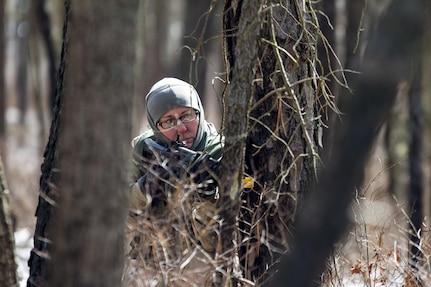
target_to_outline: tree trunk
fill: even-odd
[[[424,185],[423,181],[424,177],[423,172],[423,149],[422,145],[423,123],[423,116],[420,83],[420,70],[417,70],[415,76],[414,74],[410,88],[408,104],[409,110],[409,163],[409,176],[410,180],[409,189],[409,204],[408,208],[411,222],[410,247],[410,251],[412,259],[412,266],[414,269],[421,260],[422,254],[421,248],[419,247],[422,239],[421,232],[423,228],[424,217],[422,201],[423,197]]]
[[[56,66],[57,59],[55,51],[54,43],[51,30],[52,25],[49,17],[45,9],[45,0],[35,0],[35,6],[34,10],[40,32],[42,38],[42,42],[46,50],[46,54],[48,61],[48,83],[47,92],[50,105],[48,106],[50,107],[49,111],[53,111],[52,107],[53,107],[55,101],[56,81],[57,83],[56,72]],[[45,123],[41,123],[42,125]]]
[[[27,111],[28,105],[28,60],[28,51],[29,45],[28,41],[29,37],[29,32],[26,26],[29,25],[28,21],[28,17],[30,4],[26,1],[22,0],[18,0],[17,9],[18,15],[21,17],[18,17],[18,23],[16,31],[17,47],[16,45],[17,61],[17,72],[15,82],[17,93],[18,103],[18,107],[20,111],[20,123],[23,127],[25,123],[25,116]]]
[[[322,92],[333,98],[334,105],[327,109],[321,109],[321,114],[323,125],[328,129],[323,134],[322,143],[318,144],[324,147],[327,152],[331,152],[331,144],[335,130],[333,128],[340,112],[337,108],[336,103],[338,103],[339,95],[342,88],[346,88],[347,84],[343,68],[346,61],[346,38],[347,18],[346,0],[327,0],[319,2],[318,7],[324,14],[319,16],[319,22],[321,33],[318,38],[317,47],[317,51],[320,62],[316,67],[320,74],[325,75],[329,79],[322,88]]]
[[[57,86],[53,108],[53,116],[48,141],[44,153],[44,160],[41,166],[41,171],[38,207],[35,214],[37,218],[33,243],[34,247],[32,251],[28,262],[29,268],[29,277],[27,281],[27,287],[40,287],[47,286],[47,278],[50,254],[48,248],[52,241],[51,234],[51,230],[53,215],[53,205],[58,197],[56,186],[58,185],[58,157],[59,135],[62,122],[60,115],[62,108],[66,59],[67,54],[68,34],[69,1],[65,0],[65,18],[63,32],[63,40]]]
[[[239,271],[235,265],[234,257],[237,252],[235,248],[237,239],[237,219],[240,208],[240,197],[241,183],[244,170],[243,161],[245,149],[245,143],[248,125],[248,111],[250,103],[250,98],[253,93],[253,80],[255,79],[254,68],[257,64],[259,31],[259,25],[261,5],[260,0],[240,1],[236,7],[232,1],[226,1],[224,11],[225,18],[224,22],[225,40],[227,44],[227,55],[230,60],[228,69],[230,77],[225,96],[226,122],[222,128],[225,136],[224,159],[221,164],[220,170],[222,171],[219,176],[223,179],[223,183],[220,187],[220,197],[218,205],[223,221],[221,232],[221,250],[217,252],[229,259],[224,262],[227,274],[227,280],[236,280],[228,277],[235,277],[235,273]],[[235,34],[235,45],[231,43]]]
[[[111,0],[100,2],[74,2],[71,8],[70,37],[63,114],[62,138],[59,153],[60,178],[58,187],[60,195],[57,206],[53,232],[52,267],[50,275],[50,286],[120,286],[124,263],[124,231],[128,203],[127,196],[129,176],[131,125],[131,118],[128,113],[131,109],[133,96],[136,21],[138,1],[123,1]]]
[[[0,287],[18,287],[17,264],[15,254],[15,246],[13,226],[11,213],[8,196],[9,192],[4,174],[2,159],[0,158],[0,250],[2,250],[0,257]]]
[[[316,178],[318,166],[318,131],[316,91],[310,79],[316,76],[311,67],[315,61],[315,46],[311,39],[304,35],[314,36],[315,31],[305,24],[306,20],[310,23],[315,21],[312,14],[302,10],[301,4],[307,6],[311,4],[287,0],[284,4],[286,8],[273,6],[264,17],[269,24],[263,30],[263,38],[267,41],[261,44],[259,55],[261,63],[259,71],[261,78],[257,83],[253,101],[253,108],[250,112],[250,121],[251,129],[247,140],[246,173],[252,175],[258,184],[253,192],[245,193],[243,198],[247,203],[247,207],[254,207],[254,211],[249,218],[244,212],[245,223],[250,226],[251,240],[248,245],[248,250],[242,254],[248,278],[258,278],[264,274],[260,281],[264,281],[268,275],[265,269],[273,265],[289,246],[288,242],[292,225],[307,193],[313,185]],[[262,234],[264,229],[268,234]]]
[[[311,13],[303,11],[297,1],[285,1],[282,7],[277,5],[278,1],[273,1],[264,10],[261,6],[255,20],[265,24],[260,25],[257,57],[253,67],[239,65],[237,69],[252,69],[254,74],[253,79],[253,96],[248,114],[248,125],[245,155],[245,173],[254,179],[255,185],[253,189],[242,193],[241,199],[243,203],[240,216],[241,243],[239,255],[245,278],[252,281],[265,281],[268,267],[273,265],[288,247],[287,243],[291,232],[290,228],[307,190],[312,186],[317,172],[317,132],[315,90],[310,79],[313,74],[311,66],[314,61],[314,44],[308,36],[314,33],[310,27],[302,23],[315,21]],[[225,11],[228,23],[224,28],[229,34],[226,41],[227,62],[231,68],[241,64],[241,58],[251,53],[252,45],[241,55],[235,52],[244,34],[235,29],[243,16],[243,11],[239,8]],[[231,97],[238,97],[239,87],[232,87]],[[233,80],[240,71],[231,69],[230,76]],[[238,141],[244,134],[237,134],[231,141]],[[237,115],[244,112],[238,109],[234,111]],[[225,135],[230,132],[226,125]]]
[[[167,11],[167,1],[165,0],[154,1],[148,0],[144,1],[146,15],[145,22],[145,31],[144,38],[145,48],[143,72],[146,77],[141,81],[144,81],[145,85],[142,89],[145,94],[153,84],[166,74],[166,68],[167,64],[164,60],[166,59],[166,55],[164,52],[167,46],[167,23],[169,23],[169,14],[165,12]],[[143,97],[142,99],[142,106],[143,104]]]
[[[431,226],[431,80],[430,82],[431,76],[431,30],[427,28],[424,40],[423,48],[422,52],[424,56],[423,58],[422,75],[422,95],[423,117],[423,141],[422,145],[423,147],[424,181],[424,192],[422,201],[425,221],[425,226]],[[431,232],[423,234],[425,242],[431,242]],[[430,28],[431,24],[431,20],[428,16],[425,26]],[[430,11],[431,7],[430,3],[428,3],[428,11]]]
[[[361,67],[361,76],[351,83],[356,96],[349,100],[346,95],[339,98],[346,101],[346,105],[341,104],[340,109],[344,112],[343,123],[338,126],[334,148],[337,152],[327,163],[319,179],[319,184],[297,221],[292,250],[279,272],[277,281],[271,286],[316,286],[315,282],[324,270],[326,261],[334,245],[341,237],[348,225],[348,206],[355,193],[355,189],[362,184],[365,164],[373,139],[388,113],[393,101],[398,83],[405,79],[413,76],[421,62],[417,52],[420,47],[423,33],[425,16],[425,1],[413,1],[394,0],[378,27],[372,34]]]
[[[144,81],[145,59],[148,58],[146,47],[145,34],[146,24],[146,15],[147,11],[145,3],[148,1],[142,0],[144,1],[139,1],[139,5],[137,11],[137,22],[136,45],[135,56],[136,54],[134,69],[135,67],[134,80],[134,96],[132,112],[132,135],[135,136],[141,133],[142,126],[144,126],[142,122],[144,118],[146,118],[142,111],[144,99],[143,95],[145,95],[147,91],[145,89],[146,86]]]

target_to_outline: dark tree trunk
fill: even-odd
[[[423,152],[422,147],[423,117],[420,84],[420,79],[416,76],[413,80],[409,95],[409,141],[409,176],[410,180],[409,189],[409,212],[411,219],[412,226],[411,227],[412,231],[410,237],[410,250],[414,268],[422,254],[419,246],[422,238],[421,231],[423,228],[422,223],[424,222],[422,201],[424,188],[423,183],[423,160],[422,156]]]
[[[346,114],[343,118],[343,123],[338,124],[334,148],[337,152],[328,160],[319,180],[319,184],[297,221],[295,238],[292,244],[292,251],[278,273],[278,280],[271,286],[296,286],[300,287],[315,286],[315,282],[324,270],[326,261],[332,250],[334,245],[341,237],[348,225],[347,211],[350,202],[353,198],[355,191],[362,183],[364,172],[364,166],[374,138],[389,112],[392,105],[398,83],[405,79],[413,76],[421,62],[419,57],[425,20],[425,0],[412,1],[394,0],[377,28],[372,34],[360,68],[361,76],[351,82],[356,95],[352,98],[348,99],[349,94],[339,98],[343,100],[339,108]]]
[[[238,50],[245,33],[238,29],[244,17],[243,2],[227,1],[224,14],[225,46],[229,77],[231,81],[242,75],[244,81],[244,70],[253,69],[253,84],[252,97],[248,114],[248,125],[245,152],[245,173],[253,178],[255,182],[254,189],[244,191],[241,196],[241,207],[239,227],[241,231],[241,243],[239,253],[242,270],[246,279],[256,282],[264,281],[268,275],[267,271],[288,248],[287,242],[291,232],[290,228],[302,203],[304,196],[313,184],[317,171],[317,133],[315,89],[311,81],[305,79],[311,75],[310,62],[314,62],[313,53],[314,49],[312,41],[303,35],[314,32],[307,26],[298,24],[305,19],[311,22],[315,20],[310,14],[298,14],[301,9],[295,1],[286,1],[283,7],[277,5],[278,1],[271,2],[259,13],[253,16],[261,23],[256,33],[259,37],[255,62],[251,68],[241,62],[244,56],[249,57],[254,48],[251,44],[239,55]],[[241,87],[231,86],[231,93],[227,93],[226,97],[241,98]],[[244,112],[240,109],[232,111],[226,98],[226,118],[233,111],[237,116]],[[225,126],[226,144],[230,133],[227,122],[240,120],[228,119]],[[239,144],[243,134],[239,133],[229,140]],[[226,145],[225,152],[230,149]],[[237,174],[230,170],[230,174]],[[233,155],[230,159],[235,160]]]
[[[232,243],[237,242],[237,219],[240,208],[240,198],[241,184],[244,170],[243,161],[245,149],[245,142],[248,125],[248,111],[250,103],[250,98],[253,93],[254,87],[253,82],[255,75],[253,70],[256,65],[257,57],[257,43],[259,36],[260,0],[240,1],[237,6],[233,5],[233,1],[226,1],[224,11],[224,37],[227,49],[226,54],[229,59],[229,80],[224,101],[226,110],[226,124],[222,127],[225,138],[224,158],[220,168],[221,172],[220,177],[224,180],[220,187],[220,197],[218,205],[223,221],[221,233],[221,249],[219,253],[228,258],[224,266],[229,277],[234,277],[239,270],[235,263],[234,257],[237,251]],[[235,44],[231,42],[234,38]]]
[[[58,196],[56,188],[58,181],[58,152],[60,128],[62,123],[60,113],[62,107],[62,103],[64,83],[64,77],[67,53],[68,31],[69,1],[65,0],[65,5],[66,11],[63,32],[63,42],[60,66],[53,110],[53,117],[48,142],[45,148],[44,156],[44,160],[41,167],[40,188],[39,202],[35,214],[37,218],[33,246],[28,263],[29,267],[29,277],[27,281],[27,287],[36,287],[47,286],[46,280],[50,255],[48,252],[48,247],[52,241],[50,228],[51,229],[53,214],[53,205]]]
[[[293,24],[302,21],[294,1],[286,1],[286,9],[273,7],[264,18],[268,25],[263,28],[263,38],[274,44],[263,43],[260,45],[259,56],[261,63],[259,71],[261,78],[256,87],[253,102],[254,107],[250,112],[250,133],[247,140],[246,157],[246,173],[256,179],[257,184],[252,192],[244,194],[243,199],[253,211],[251,214],[243,213],[245,226],[250,227],[249,231],[252,239],[248,243],[247,250],[241,252],[248,278],[258,278],[264,276],[258,281],[264,281],[268,274],[265,269],[274,264],[289,247],[287,243],[292,232],[291,227],[302,204],[304,196],[313,184],[317,171],[317,122],[315,121],[317,109],[314,86],[308,81],[301,81],[311,75],[309,63],[314,61],[311,52],[314,48],[307,38],[301,38],[301,33],[309,28]],[[294,59],[285,54],[281,50],[288,51]],[[306,13],[307,20],[313,21]],[[267,234],[261,234],[264,229]]]

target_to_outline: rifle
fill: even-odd
[[[217,174],[217,170],[220,164],[220,160],[213,159],[208,153],[194,151],[187,148],[177,141],[173,141],[168,147],[162,146],[155,141],[149,138],[144,140],[145,145],[143,154],[146,158],[151,159],[161,165],[166,165],[167,169],[172,172],[178,177],[184,176],[191,177],[194,183],[198,185],[199,193],[204,197],[214,196],[215,190],[218,184],[215,178]]]
[[[159,163],[166,162],[168,167],[179,177],[181,176],[180,172],[186,172],[188,175],[193,177],[194,183],[200,185],[200,193],[205,196],[203,197],[214,196],[215,189],[218,185],[215,178],[218,174],[218,169],[220,165],[220,160],[216,160],[206,153],[193,151],[185,147],[177,141],[173,141],[168,147],[162,146],[155,141],[149,138],[144,140],[145,144],[144,153],[147,158],[151,158],[151,157]],[[249,176],[244,176],[242,183],[242,187],[247,190],[253,189],[255,183],[253,178]]]

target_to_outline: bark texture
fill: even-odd
[[[269,1],[266,6],[260,6],[257,2],[254,9],[260,13],[252,15],[260,24],[248,24],[250,30],[255,27],[258,40],[254,46],[250,41],[243,47],[244,38],[254,39],[240,29],[242,21],[250,16],[244,13],[245,1],[227,1],[231,6],[225,6],[224,19],[226,60],[230,82],[225,99],[226,117],[224,132],[226,139],[225,153],[229,153],[229,149],[236,145],[236,153],[229,154],[225,167],[232,178],[236,178],[238,171],[227,167],[236,167],[235,162],[242,154],[239,148],[242,140],[246,137],[244,170],[245,174],[253,178],[255,183],[254,188],[248,189],[241,193],[241,203],[239,217],[240,243],[238,255],[245,278],[254,282],[264,281],[269,274],[268,267],[276,263],[278,258],[289,248],[288,241],[291,233],[290,229],[305,195],[312,185],[316,177],[318,165],[318,131],[316,91],[311,79],[316,75],[311,67],[315,60],[314,28],[310,25],[315,19],[308,1]],[[247,120],[247,129],[235,129],[243,120]],[[250,101],[240,107],[249,107],[245,111],[237,106],[242,101]],[[239,77],[243,84],[234,83]],[[256,57],[254,61],[245,59],[251,59],[251,54]],[[252,82],[247,78],[252,72]],[[251,91],[245,84],[252,85]],[[233,189],[239,186],[233,185]]]
[[[248,124],[248,114],[251,97],[254,91],[253,82],[255,78],[254,71],[257,64],[258,50],[257,42],[260,34],[259,23],[261,15],[261,0],[251,1],[226,1],[224,10],[225,14],[224,27],[227,52],[227,60],[229,67],[229,82],[224,100],[226,121],[222,129],[225,136],[224,159],[221,164],[219,177],[223,179],[220,190],[220,199],[218,203],[221,217],[223,221],[220,238],[221,247],[220,254],[228,254],[226,264],[227,277],[237,277],[239,270],[235,263],[237,240],[237,220],[240,209],[240,198],[241,184],[244,170],[243,161],[245,154],[245,146]]]
[[[64,94],[62,137],[59,153],[60,178],[58,187],[60,195],[55,212],[55,219],[53,231],[52,266],[49,279],[51,286],[120,286],[124,262],[123,236],[127,211],[127,196],[129,175],[131,127],[131,110],[133,95],[133,66],[135,54],[136,13],[139,1],[111,1],[99,2],[74,2],[71,9],[69,52]]]

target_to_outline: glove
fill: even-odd
[[[192,206],[192,226],[196,239],[200,242],[202,246],[206,251],[210,252],[214,251],[217,243],[217,238],[216,227],[217,223],[215,219],[216,211],[215,205],[215,201],[209,201],[198,202],[194,202]]]
[[[214,177],[215,172],[218,167],[219,162],[215,160],[205,153],[200,153],[202,154],[198,154],[191,164],[190,172],[193,176],[193,180],[198,186],[198,192],[200,197],[205,200],[210,199],[217,199],[217,188],[218,184]]]

